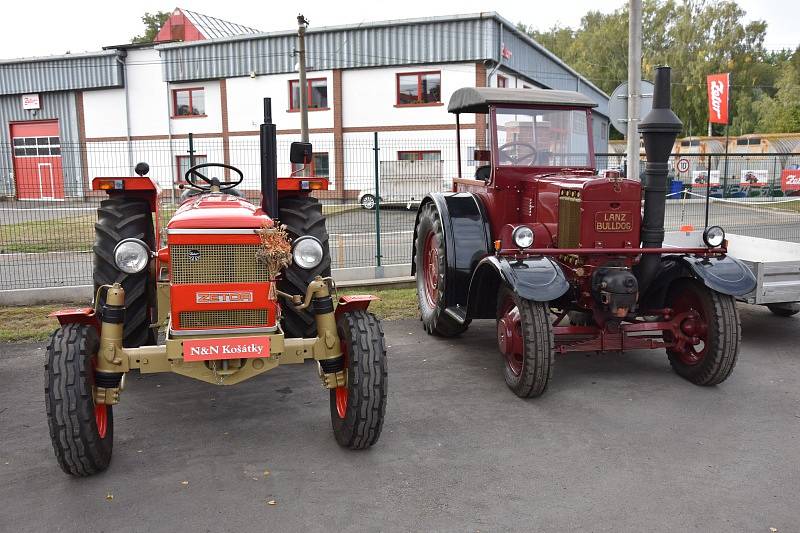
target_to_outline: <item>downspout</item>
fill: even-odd
[[[498,70],[501,65],[502,57],[501,55],[495,63],[495,66],[491,69],[487,75],[487,86],[491,86],[490,81],[492,77]],[[503,23],[499,23],[499,37],[496,48],[494,53],[497,53],[502,48],[503,40]]]
[[[127,50],[120,50],[117,56],[117,60],[121,65],[123,69],[123,74],[124,78],[123,82],[123,86],[125,101],[126,133],[126,139],[129,167],[132,169],[134,165],[133,158],[131,140],[130,115],[130,105],[128,85],[129,79],[126,60],[127,54]]]
[[[171,182],[170,191],[171,203],[175,204],[176,200],[175,195],[175,189],[181,176],[177,176],[177,160],[175,155],[173,143],[172,120],[172,112],[171,108],[172,102],[170,98],[171,94],[169,82],[166,75],[166,66],[162,61],[162,74],[165,84],[166,108],[167,112],[166,114],[168,137],[170,163],[169,165],[170,169]],[[159,59],[161,59],[161,54],[159,49]]]

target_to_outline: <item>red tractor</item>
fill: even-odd
[[[383,424],[387,390],[386,350],[381,323],[367,308],[374,296],[341,297],[334,307],[327,232],[320,202],[308,193],[328,187],[327,179],[316,177],[277,178],[276,130],[271,118],[270,101],[265,99],[265,120],[261,128],[261,206],[246,201],[235,188],[245,179],[243,173],[232,165],[212,164],[193,165],[185,174],[187,189],[183,201],[164,228],[159,228],[159,186],[147,176],[147,164],[136,165],[137,177],[94,178],[92,187],[109,195],[99,206],[94,249],[94,306],[54,313],[61,325],[49,342],[45,370],[46,409],[51,439],[59,465],[68,475],[87,476],[106,469],[111,459],[114,428],[113,407],[120,402],[127,372],[134,370],[144,373],[172,372],[217,385],[233,385],[282,365],[314,360],[323,385],[329,390],[333,434],[340,445],[354,449],[368,448],[378,440]],[[304,165],[311,162],[311,144],[292,143],[290,161]],[[209,176],[214,167],[224,171],[223,179]],[[166,333],[163,342],[156,343],[160,327]]]
[[[746,265],[726,254],[725,232],[717,226],[705,228],[703,248],[665,248],[663,244],[668,155],[682,124],[670,109],[670,71],[665,67],[657,69],[653,110],[640,125],[648,160],[644,183],[615,174],[597,176],[592,140],[592,101],[578,92],[528,89],[464,88],[453,93],[448,110],[456,115],[456,130],[460,153],[460,113],[474,113],[486,117],[489,150],[476,150],[474,160],[488,162],[469,177],[463,177],[460,159],[452,192],[428,194],[418,210],[414,235],[412,272],[416,275],[421,320],[428,334],[449,337],[463,333],[473,319],[496,319],[498,347],[505,360],[505,382],[520,397],[541,396],[552,377],[555,354],[665,348],[671,365],[677,374],[698,385],[715,385],[727,379],[737,360],[741,330],[734,298],[754,289],[756,281]]]

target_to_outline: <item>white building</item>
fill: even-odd
[[[98,175],[129,175],[136,161],[147,160],[152,173],[166,189],[179,182],[188,162],[188,134],[193,134],[195,162],[223,162],[242,168],[246,175],[245,188],[258,188],[258,128],[263,120],[263,99],[270,96],[279,136],[280,174],[288,174],[288,142],[299,139],[300,118],[294,31],[223,36],[204,29],[215,20],[177,9],[161,34],[193,36],[200,40],[111,47],[99,53],[3,61],[0,69],[0,194],[25,199],[60,198],[86,195],[89,180]],[[315,149],[314,172],[330,177],[332,197],[352,197],[373,178],[373,133],[378,131],[381,161],[404,159],[442,159],[446,176],[455,174],[454,117],[446,112],[449,95],[462,86],[537,87],[578,90],[599,103],[592,117],[595,151],[607,150],[608,96],[496,13],[485,13],[307,29],[307,48],[310,139]],[[483,120],[462,115],[462,142],[465,161]],[[231,32],[252,31],[238,25]]]

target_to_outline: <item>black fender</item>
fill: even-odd
[[[441,219],[445,243],[446,259],[445,303],[447,307],[456,306],[465,307],[468,299],[468,288],[472,275],[480,261],[490,253],[491,245],[491,230],[485,210],[479,198],[473,194],[464,192],[454,193],[429,193],[421,202],[417,212],[412,243],[412,257],[411,276],[415,275],[415,266],[417,231],[420,213],[425,206],[431,203],[435,205]]]
[[[741,297],[755,290],[757,283],[756,279],[751,270],[741,261],[729,255],[725,255],[717,257],[705,257],[685,255],[672,255],[662,257],[660,270],[649,290],[642,300],[651,308],[657,308],[663,306],[667,291],[672,282],[679,278],[691,277],[703,282],[705,286],[717,292],[736,297]]]
[[[498,291],[502,283],[525,299],[540,302],[546,302],[558,299],[568,291],[569,284],[560,266],[550,258],[542,256],[510,261],[504,257],[489,255],[480,261],[470,281],[467,318],[494,318],[496,313],[496,304]]]

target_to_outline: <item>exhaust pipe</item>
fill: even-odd
[[[271,218],[277,218],[278,214],[277,164],[277,144],[276,125],[272,122],[271,105],[271,99],[267,97],[264,101],[264,122],[260,127],[261,186],[262,197],[261,208]]]
[[[647,158],[645,167],[644,194],[644,211],[640,236],[642,248],[662,248],[665,233],[664,226],[669,156],[677,136],[682,128],[682,123],[671,109],[670,79],[671,75],[671,67],[661,66],[656,68],[652,109],[639,125]],[[644,254],[636,270],[640,293],[644,294],[658,272],[661,260],[659,254]]]

